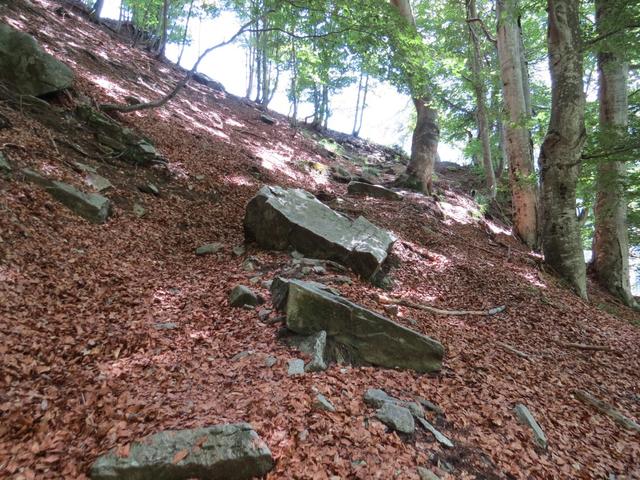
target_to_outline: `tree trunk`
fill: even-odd
[[[587,298],[585,263],[576,211],[576,189],[581,161],[581,155],[586,135],[584,122],[585,104],[583,89],[583,56],[580,38],[578,10],[579,0],[548,0],[548,42],[550,71],[552,84],[552,99],[550,124],[541,149],[540,160],[542,184],[543,232],[543,249],[546,261],[572,286],[582,298]]]
[[[165,54],[168,32],[168,18],[169,4],[169,0],[164,0],[163,4],[161,24],[161,34],[159,46],[156,54],[157,58],[164,58]]]
[[[102,10],[104,6],[104,0],[96,0],[91,10],[91,14],[95,19],[99,19],[101,18]]]
[[[473,47],[471,63],[473,80],[473,87],[476,99],[477,109],[477,116],[478,133],[481,143],[482,149],[483,163],[486,179],[486,183],[490,198],[495,198],[496,192],[496,180],[491,155],[491,147],[484,81],[482,73],[482,58],[479,38],[476,33],[472,22],[467,22],[471,42]],[[467,20],[478,18],[476,4],[476,0],[466,0],[467,6]]]
[[[181,60],[184,53],[186,42],[186,41],[188,34],[189,25],[191,17],[194,0],[191,0],[186,21],[184,34],[183,35],[180,53],[177,60],[177,65],[180,65]]]
[[[508,159],[510,185],[512,193],[513,217],[515,233],[531,248],[539,247],[538,206],[538,189],[533,160],[533,149],[528,125],[531,115],[529,96],[528,75],[522,48],[521,32],[518,25],[518,11],[517,0],[497,0],[497,15],[498,19],[497,42],[504,101],[507,114],[504,143]]]
[[[370,78],[367,72],[366,76],[363,96],[360,109],[360,115],[357,127],[355,132],[355,136],[359,136],[362,127],[363,121],[364,112],[367,104],[366,104],[368,92],[369,84],[369,80]]]
[[[437,150],[440,132],[437,120],[437,111],[433,108],[431,96],[426,91],[416,92],[412,73],[407,73],[407,78],[412,94],[417,116],[416,123],[412,138],[411,157],[407,170],[407,184],[412,185],[429,194],[432,192],[432,176],[437,157]],[[411,26],[415,27],[415,21],[409,0],[390,0],[392,5],[397,9],[399,13]]]
[[[361,98],[363,86],[363,79],[364,73],[362,69],[360,73],[359,80],[357,98],[355,110],[354,122],[352,132],[352,136],[357,137],[358,136],[357,129]]]
[[[614,158],[601,161],[597,167],[595,215],[595,230],[593,246],[593,269],[600,283],[629,306],[635,306],[636,303],[631,293],[629,278],[629,249],[626,219],[627,209],[625,190],[626,167],[625,163]],[[599,76],[599,120],[601,135],[605,143],[622,144],[627,136],[628,118],[628,102],[627,93],[628,65],[614,49],[605,45],[598,53],[597,59]],[[619,15],[615,6],[621,3],[608,0],[596,0],[596,22],[599,34],[607,30]]]

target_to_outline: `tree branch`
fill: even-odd
[[[479,23],[484,34],[488,41],[489,41],[495,45],[497,45],[497,40],[493,37],[491,35],[482,19],[478,18],[472,18],[467,20],[466,19],[467,23]]]

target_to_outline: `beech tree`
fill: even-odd
[[[576,291],[582,298],[587,298],[585,261],[580,238],[580,232],[576,210],[576,191],[583,147],[586,136],[584,120],[585,112],[585,99],[583,89],[583,58],[579,20],[579,0],[548,0],[548,43],[552,96],[550,123],[540,153],[543,219],[542,238],[545,261],[557,271]]]

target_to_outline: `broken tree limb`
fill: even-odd
[[[603,401],[595,397],[588,392],[583,390],[575,390],[574,393],[577,398],[584,403],[592,406],[602,413],[606,414],[614,420],[618,424],[627,429],[640,432],[640,425],[633,420],[623,414],[617,409]]]
[[[477,311],[479,310],[447,310],[441,309],[428,305],[414,302],[405,299],[383,298],[381,300],[386,303],[399,305],[421,310],[440,315],[468,315],[491,316],[503,312],[506,308],[505,304],[488,310]]]
[[[612,353],[618,353],[617,351],[607,346],[576,343],[566,342],[555,339],[554,338],[554,342],[563,347],[589,351],[602,351]]]
[[[517,356],[525,359],[530,360],[532,359],[531,356],[505,343],[501,342],[497,342],[497,345],[501,346],[501,347]]]

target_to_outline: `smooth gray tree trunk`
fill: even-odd
[[[548,38],[549,62],[552,85],[552,99],[550,123],[541,149],[540,160],[542,187],[543,228],[542,235],[545,261],[559,273],[576,291],[583,298],[587,299],[586,269],[576,210],[576,190],[581,161],[582,150],[586,136],[584,123],[585,103],[583,88],[583,57],[579,26],[579,0],[548,0]]]
[[[522,49],[522,37],[518,22],[518,9],[517,0],[496,0],[498,22],[497,31],[497,42],[504,101],[507,117],[504,123],[504,148],[508,156],[509,178],[512,195],[514,229],[517,235],[531,248],[539,247],[538,206],[538,185],[534,167],[533,150],[528,123],[531,117],[531,109],[529,101],[529,89],[528,74]]]
[[[630,307],[636,304],[631,292],[629,277],[629,246],[627,224],[627,205],[625,193],[626,164],[615,159],[606,158],[597,165],[595,216],[595,226],[592,267],[600,283]],[[628,120],[628,99],[627,95],[628,65],[623,59],[621,54],[609,43],[602,43],[597,56],[599,79],[599,121],[602,138],[605,143],[622,144],[627,136]],[[614,28],[620,13],[620,2],[608,0],[596,0],[596,23],[599,34],[603,34],[607,29]]]

